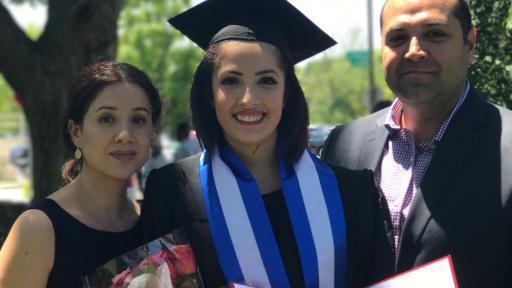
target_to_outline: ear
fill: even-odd
[[[67,126],[68,132],[73,143],[76,147],[80,147],[81,127],[72,120],[69,120],[67,124]]]
[[[469,64],[472,64],[474,59],[475,47],[476,47],[477,31],[476,27],[473,26],[468,33],[467,42],[469,53],[469,60],[468,58]]]

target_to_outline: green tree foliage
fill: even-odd
[[[309,105],[310,117],[311,123],[341,123],[365,114],[367,110],[363,98],[363,94],[367,88],[366,75],[364,69],[351,67],[353,66],[344,58],[325,58],[317,61],[309,63],[300,74],[301,83]]]
[[[493,102],[512,108],[512,0],[507,0],[493,1],[469,0],[474,18],[474,24],[478,27],[478,32],[476,52],[476,60],[470,69],[469,78],[475,84],[476,88],[482,92]]]
[[[345,56],[326,58],[308,63],[304,68],[298,71],[298,75],[309,105],[310,119],[310,123],[322,123],[339,124],[368,114],[369,109],[368,98],[368,68],[354,67]],[[392,99],[392,94],[386,85],[383,76],[382,66],[380,64],[380,54],[376,53],[375,58],[375,75],[377,88],[385,99]]]
[[[0,113],[6,113],[19,112],[20,110],[17,106],[14,99],[14,93],[5,80],[1,74],[0,75]]]
[[[166,23],[166,19],[186,9],[190,4],[188,0],[153,0],[149,1],[125,0],[125,6],[120,16],[119,25],[120,30],[119,40],[118,60],[136,65],[148,74],[158,88],[164,101],[163,130],[173,129],[178,122],[189,120],[188,108],[190,87],[195,69],[199,63],[202,51],[187,40],[175,29]]]

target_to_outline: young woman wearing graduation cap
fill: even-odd
[[[205,50],[206,54],[196,71],[191,90],[191,111],[198,138],[205,149],[202,153],[156,170],[148,178],[141,218],[148,241],[178,228],[183,229],[194,251],[204,283],[208,287],[224,286],[230,283],[238,283],[254,287],[359,287],[378,279],[371,270],[369,260],[373,256],[372,239],[383,235],[382,220],[375,211],[378,196],[370,172],[352,171],[339,167],[330,167],[307,150],[308,109],[304,95],[294,72],[293,65],[332,46],[336,42],[285,0],[208,0],[168,20],[171,24]]]

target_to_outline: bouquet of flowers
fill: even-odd
[[[152,255],[134,267],[128,268],[113,278],[110,288],[154,287],[200,287],[200,280],[198,277],[196,261],[190,245],[178,245],[172,246],[172,250],[162,249],[159,253]]]
[[[184,288],[203,287],[196,260],[191,247],[189,244],[173,244],[172,237],[166,236],[153,241],[123,255],[106,263],[87,276],[83,278],[82,288],[87,288],[91,287],[98,288],[144,288],[148,287],[155,288],[176,288],[180,287]]]

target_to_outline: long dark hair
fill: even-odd
[[[309,118],[307,103],[303,92],[295,73],[291,56],[285,51],[279,50],[281,64],[285,73],[285,79],[284,106],[281,119],[278,126],[279,149],[284,152],[285,161],[292,163],[296,161],[307,147]],[[194,77],[191,89],[190,100],[190,108],[192,116],[192,120],[197,133],[198,138],[202,146],[208,151],[213,151],[219,140],[223,135],[221,126],[217,119],[214,107],[210,104],[213,102],[213,94],[212,79],[220,46],[224,42],[220,42],[209,47],[204,57],[197,68]]]
[[[157,127],[159,122],[161,111],[161,101],[159,93],[149,78],[144,72],[132,65],[125,63],[120,63],[113,61],[106,61],[97,63],[83,69],[77,79],[72,86],[68,99],[68,105],[65,116],[63,133],[66,143],[70,149],[76,150],[68,130],[68,124],[69,120],[73,120],[77,125],[82,125],[84,117],[88,110],[91,104],[96,98],[100,91],[108,85],[122,82],[135,84],[142,88],[147,96],[151,106],[151,114],[153,126]],[[65,183],[71,182],[79,173],[83,165],[83,159],[71,159],[65,163],[62,169],[62,173]]]

